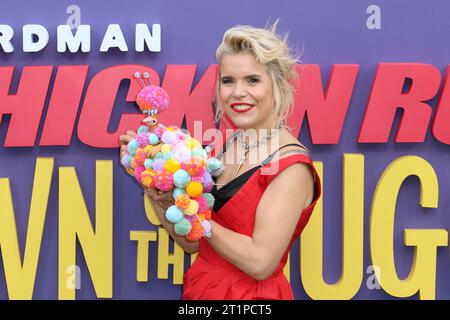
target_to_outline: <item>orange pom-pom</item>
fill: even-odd
[[[202,238],[204,231],[203,226],[197,221],[191,222],[192,226],[191,230],[188,235],[186,235],[186,239],[189,241],[196,241]]]
[[[209,209],[201,213],[204,215],[205,219],[210,220],[212,217],[212,211]]]
[[[154,170],[150,169],[146,169],[148,170],[144,170],[141,175],[141,182],[144,187],[149,188],[154,187],[154,184],[153,177],[155,174]]]
[[[184,210],[189,206],[190,202],[190,197],[186,194],[182,194],[176,198],[175,201],[175,205],[179,208],[183,210]]]
[[[136,151],[133,161],[134,159],[136,166],[144,166],[144,163],[146,159],[147,154],[146,153],[143,148],[138,148]]]

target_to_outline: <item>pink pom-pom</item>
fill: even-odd
[[[180,141],[184,141],[186,137],[186,134],[180,131],[177,131],[176,134],[176,139]]]
[[[133,159],[135,163],[136,166],[144,166],[144,163],[146,159],[146,151],[145,153],[144,149],[138,149]]]
[[[198,183],[203,183],[203,176],[198,176],[199,175],[195,176],[191,176],[191,181],[200,182]]]
[[[193,214],[195,215],[184,215],[185,218],[192,223],[193,222],[197,221],[197,215]]]
[[[149,134],[148,132],[145,132],[138,134],[136,138],[139,148],[143,148],[149,144]]]
[[[199,197],[192,198],[198,203],[199,207],[198,212],[202,213],[208,209],[208,204],[206,199],[202,196],[197,196]]]
[[[141,166],[139,166],[135,168],[134,173],[135,177],[137,181],[141,182],[141,175],[142,173],[145,169],[145,167]]]
[[[150,110],[156,110],[159,112],[164,110],[168,107],[169,103],[169,97],[166,91],[162,88],[158,86],[151,85],[143,88],[137,95],[136,102],[141,110],[141,111]]]
[[[157,170],[155,171],[155,175],[153,178],[155,187],[160,190],[163,191],[168,191],[172,189],[174,184],[173,183],[173,176],[170,172],[163,170]]]
[[[157,125],[159,126],[154,129],[153,133],[157,135],[160,140],[162,136],[166,129],[163,125],[159,124]]]
[[[206,162],[203,158],[196,156],[195,156],[182,165],[182,168],[188,172],[191,176],[202,176],[206,169]]]

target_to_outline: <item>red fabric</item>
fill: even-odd
[[[183,299],[188,300],[194,299],[199,300],[227,300],[278,299],[293,300],[292,288],[283,273],[283,269],[286,263],[290,249],[294,240],[298,238],[309,220],[321,192],[320,179],[311,161],[306,155],[296,154],[278,160],[279,167],[276,173],[270,175],[261,173],[262,168],[258,169],[241,188],[217,213],[213,213],[212,219],[219,224],[236,232],[252,236],[255,224],[256,210],[264,191],[275,176],[287,167],[298,162],[310,164],[315,174],[315,192],[313,200],[310,206],[303,210],[292,238],[277,268],[272,275],[263,280],[257,280],[244,273],[217,253],[203,237],[200,241],[199,253],[196,260],[184,276]],[[267,163],[266,167],[272,165]]]

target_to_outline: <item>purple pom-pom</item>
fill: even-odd
[[[130,156],[127,154],[125,154],[121,159],[121,164],[126,168],[130,168]]]
[[[164,158],[159,158],[155,160],[154,159],[153,165],[153,169],[156,170],[163,170],[164,168],[164,167],[166,160],[162,159]]]

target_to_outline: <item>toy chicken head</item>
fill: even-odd
[[[142,120],[144,124],[152,128],[156,126],[158,123],[157,119],[158,113],[168,108],[169,102],[169,97],[166,91],[162,87],[149,84],[149,75],[147,72],[143,73],[143,78],[139,72],[136,72],[134,76],[138,81],[142,88],[138,94],[136,98],[136,102],[141,110],[147,117]]]

